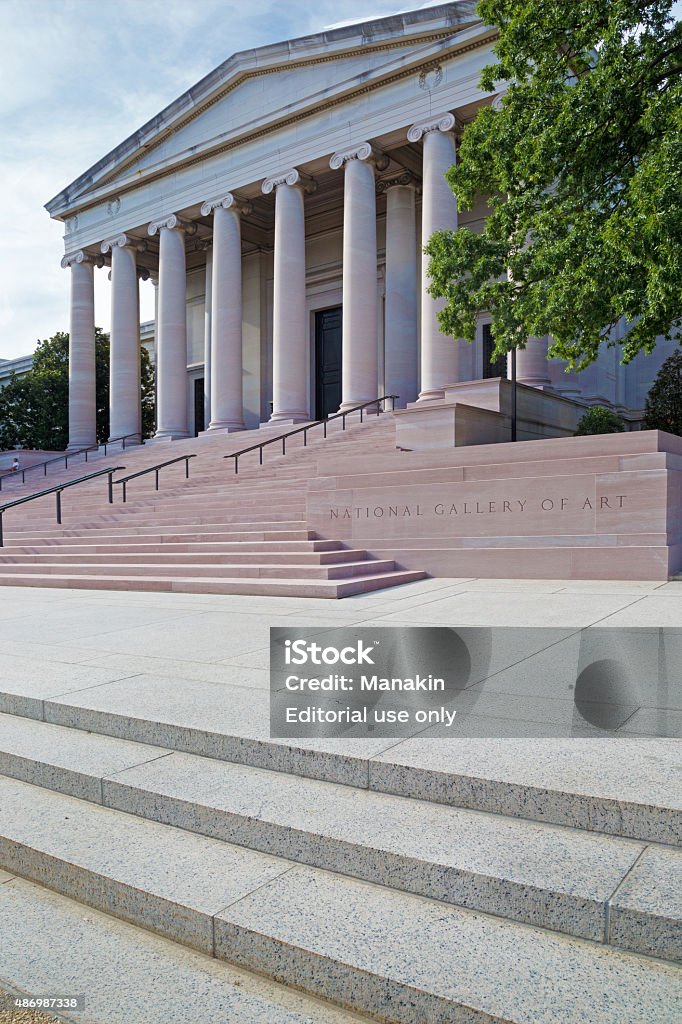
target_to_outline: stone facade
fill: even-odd
[[[484,317],[474,346],[444,337],[437,328],[438,304],[427,293],[426,262],[419,251],[434,229],[465,224],[475,229],[485,221],[485,205],[461,214],[442,176],[456,159],[457,136],[482,105],[496,99],[478,90],[480,70],[490,60],[494,31],[477,20],[474,3],[459,2],[344,27],[234,55],[102,159],[46,205],[49,213],[65,224],[65,265],[71,276],[71,446],[94,441],[94,353],[93,276],[96,266],[112,267],[112,430],[115,435],[139,433],[137,350],[139,343],[138,278],[150,276],[157,289],[156,346],[158,439],[183,438],[202,431],[235,431],[269,422],[285,424],[320,417],[391,392],[400,395],[399,405],[442,398],[446,386],[490,376]],[[650,384],[669,349],[665,344],[625,369],[618,364],[618,348],[606,349],[596,364],[579,376],[565,374],[561,363],[547,360],[547,339],[532,339],[518,355],[518,380],[582,401],[610,404],[636,426]]]

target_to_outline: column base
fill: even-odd
[[[445,393],[442,388],[434,388],[421,391],[417,399],[417,403],[440,400],[444,399]]]
[[[84,449],[90,447],[94,448],[97,444],[97,442],[94,438],[92,441],[88,440],[85,440],[81,442],[76,441],[72,442],[69,442],[65,450],[68,452],[71,452]]]
[[[366,414],[370,415],[374,413],[374,405],[365,403],[372,403],[375,401],[372,397],[368,399],[360,399],[342,402],[336,414],[342,413],[346,413],[352,410],[357,410],[359,416],[360,411],[357,406],[365,405],[365,409],[363,411],[363,415]],[[383,409],[382,404],[378,398],[376,400],[376,405]]]
[[[295,425],[300,423],[311,422],[311,416],[306,412],[283,412],[272,415],[266,423],[262,423],[261,426],[281,425],[285,426],[290,425]]]
[[[204,436],[217,433],[233,433],[246,430],[245,423],[223,422],[219,422],[215,423],[211,422],[206,430],[200,432],[199,436]]]
[[[125,442],[125,447],[126,449],[130,447],[139,446],[144,443],[141,438],[141,434],[137,433],[134,438],[130,436],[126,437]],[[123,442],[121,435],[115,434],[105,442],[109,445],[116,443],[123,448]]]
[[[168,429],[163,431],[157,430],[153,438],[146,443],[152,443],[158,441],[169,441],[187,439],[191,436],[188,431],[184,431]]]

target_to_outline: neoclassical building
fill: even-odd
[[[352,25],[235,54],[95,164],[47,204],[48,212],[65,224],[65,267],[71,278],[70,447],[86,446],[95,439],[94,271],[107,265],[111,272],[111,433],[113,437],[139,432],[139,277],[151,277],[156,289],[157,438],[168,439],[319,418],[386,394],[400,395],[399,405],[438,398],[446,384],[504,374],[505,366],[490,366],[490,330],[482,316],[475,345],[455,341],[439,332],[436,301],[430,297],[422,247],[434,230],[465,224],[475,230],[486,218],[485,204],[460,214],[443,175],[456,159],[457,136],[482,105],[496,98],[479,90],[480,69],[490,61],[495,32],[476,17],[474,2],[459,2]],[[566,374],[561,363],[547,360],[547,338],[531,339],[517,360],[519,381],[583,400],[610,404],[636,423],[648,388],[667,350],[665,345],[623,370],[617,348],[606,349],[596,364],[580,376]]]

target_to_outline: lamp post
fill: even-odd
[[[516,364],[516,348],[512,348],[511,353],[511,382],[512,386],[511,405],[511,442],[517,442],[517,389]]]

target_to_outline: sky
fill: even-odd
[[[37,341],[69,327],[69,273],[61,268],[63,226],[50,218],[43,205],[115,146],[234,52],[303,35],[346,20],[363,20],[431,4],[393,0],[255,0],[249,3],[211,0],[0,0],[0,193],[2,197],[3,229],[0,235],[0,360],[32,353]],[[109,327],[109,284],[105,269],[96,271],[96,322],[107,331]],[[153,319],[153,288],[150,283],[141,285],[141,319]]]

